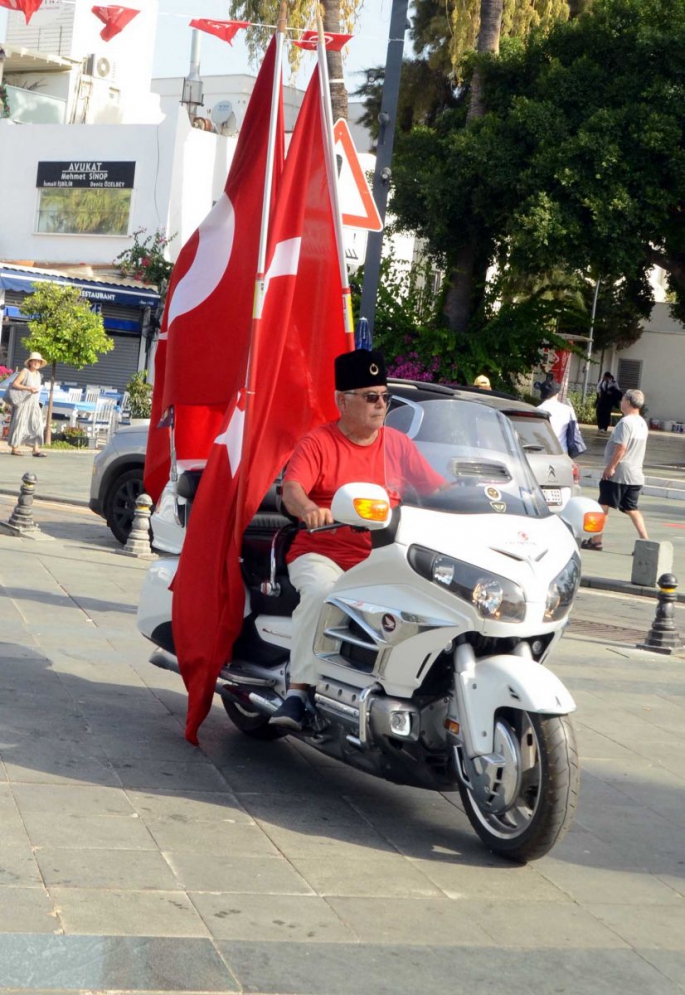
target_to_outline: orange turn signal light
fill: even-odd
[[[370,521],[385,521],[388,516],[389,510],[389,505],[387,501],[364,498],[356,498],[353,502],[354,509],[362,519]]]
[[[455,735],[459,735],[460,731],[460,724],[456,721],[452,719],[446,718],[444,724],[445,728],[451,733]]]
[[[584,531],[590,533],[602,533],[605,525],[606,517],[605,513],[592,511],[584,513],[583,528]]]

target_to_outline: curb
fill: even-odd
[[[667,478],[651,477],[646,476],[642,492],[646,496],[652,496],[679,501],[685,501],[685,486],[683,480],[672,480]],[[581,484],[591,484],[598,485],[602,475],[602,469],[581,468]]]
[[[84,499],[74,498],[68,498],[43,494],[33,494],[33,500],[65,505],[77,506],[89,509],[89,501]],[[5,487],[0,487],[0,495],[11,497],[18,499],[19,493],[18,489],[11,490]]]
[[[605,578],[588,576],[581,576],[580,586],[593,589],[608,591],[634,596],[646,597],[656,600],[659,594],[659,589],[655,587],[649,587],[641,585],[635,585],[628,581],[617,580]],[[676,601],[680,603],[685,603],[685,592],[678,592],[676,595]]]

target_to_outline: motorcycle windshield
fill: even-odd
[[[434,470],[444,477],[446,485],[430,494],[420,494],[412,487],[395,480],[392,467],[386,464],[387,486],[401,493],[403,504],[459,514],[503,514],[542,518],[551,515],[509,419],[498,411],[480,404],[446,397],[419,401],[394,397],[385,424],[403,433],[411,439]]]

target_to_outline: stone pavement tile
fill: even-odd
[[[67,887],[130,890],[175,890],[179,887],[173,873],[162,855],[156,850],[56,849],[37,849],[36,859],[47,887],[60,886]]]
[[[360,824],[356,826],[331,826],[320,835],[314,832],[309,832],[305,825],[299,829],[288,829],[272,823],[260,822],[260,828],[284,856],[291,860],[299,858],[320,857],[352,858],[369,856],[383,851],[397,853],[396,848],[370,827]]]
[[[156,789],[167,787],[172,790],[187,789],[197,791],[212,791],[225,793],[228,787],[224,779],[212,764],[203,759],[195,762],[154,760],[144,761],[132,760],[113,760],[113,765],[124,787],[132,789]]]
[[[146,820],[146,825],[160,849],[165,852],[180,852],[202,854],[207,856],[227,854],[237,856],[277,856],[278,852],[266,833],[257,825],[235,824],[224,822],[177,822],[173,818],[166,820]]]
[[[647,911],[633,906],[610,904],[598,904],[592,906],[592,913],[618,936],[635,948],[680,951],[685,951],[685,903],[681,902],[679,906],[671,903],[660,905],[650,904]]]
[[[475,919],[472,913],[473,902],[453,901],[445,897],[437,899],[409,898],[401,901],[389,901],[385,898],[342,897],[330,896],[327,901],[340,918],[364,944],[407,944],[416,945],[489,946],[494,940]]]
[[[244,810],[236,796],[230,792],[166,791],[160,790],[143,792],[128,790],[128,797],[135,810],[145,819],[172,819],[178,822],[214,821],[251,824],[253,820]]]
[[[575,995],[682,995],[682,989],[662,973],[631,950],[510,950],[500,950],[496,946],[471,948],[467,945],[431,946],[376,944],[312,944],[285,942],[233,941],[219,940],[217,946],[224,959],[230,966],[245,993],[265,995],[350,995],[355,991],[367,995],[416,995],[421,992],[472,992],[476,995],[559,995],[561,991]]]
[[[579,828],[587,830],[614,847],[624,860],[632,861],[631,866],[636,870],[665,872],[670,870],[682,859],[683,851],[680,832],[674,829],[673,824],[649,809],[630,802],[621,806],[608,805],[584,808],[576,817],[576,823]],[[645,840],[649,840],[649,846],[645,846]]]
[[[24,843],[6,844],[3,838],[0,854],[0,886],[12,886],[37,887],[42,886],[42,879],[32,850],[27,837]]]
[[[55,748],[49,753],[43,744],[41,750],[2,751],[9,780],[17,783],[56,784],[110,785],[119,788],[121,783],[110,762],[103,757],[97,757],[82,755],[55,754]],[[14,753],[19,753],[15,761]]]
[[[147,724],[147,735],[139,735],[131,728],[124,737],[120,730],[127,728],[125,718],[118,728],[112,723],[105,732],[102,728],[94,727],[93,732],[99,747],[108,758],[123,766],[127,763],[146,764],[188,764],[207,764],[207,758],[183,738],[181,727],[172,719],[150,718]],[[171,722],[173,727],[162,727],[162,723]]]
[[[27,844],[27,834],[25,826],[15,802],[9,784],[1,784],[0,789],[0,839],[3,845],[8,845],[12,844],[23,845]]]
[[[47,819],[39,813],[25,815],[26,828],[32,845],[40,847],[90,849],[155,849],[155,843],[142,821],[135,817],[101,816],[82,816],[52,814]]]
[[[105,991],[187,992],[219,992],[223,995],[239,991],[239,985],[209,939],[101,936],[0,936],[0,989],[20,991],[26,995],[27,990],[100,992]]]
[[[461,905],[468,918],[479,924],[501,947],[516,947],[580,949],[606,949],[623,947],[627,944],[610,928],[602,926],[595,914],[596,906],[589,910],[583,909],[573,903],[519,902],[503,903],[470,901]]]
[[[0,933],[51,933],[60,931],[60,922],[55,913],[53,902],[42,886],[40,887],[0,887]]]
[[[115,788],[62,785],[28,785],[14,785],[13,792],[16,803],[21,813],[25,815],[39,813],[49,815],[54,812],[64,815],[71,814],[78,816],[133,816],[135,810],[122,788]]]
[[[646,961],[651,964],[663,975],[679,986],[679,991],[685,990],[685,953],[681,950],[676,951],[670,950],[658,950],[638,948],[637,953]]]
[[[277,824],[285,828],[316,833],[324,832],[331,827],[368,827],[368,822],[345,799],[328,797],[323,800],[315,794],[295,795],[245,794],[241,793],[238,797],[248,813],[255,819]]]
[[[629,759],[633,752],[629,747],[622,745],[576,720],[575,722],[579,755],[582,763],[587,758],[608,758]]]
[[[682,865],[679,869],[679,873],[657,873],[655,876],[665,884],[682,896],[685,897],[685,877],[683,876]]]
[[[518,865],[500,860],[492,855],[493,864],[487,865],[484,860],[479,866],[463,862],[441,862],[437,860],[411,860],[412,864],[431,880],[448,897],[454,899],[476,899],[506,902],[517,901],[568,902],[568,897],[556,885],[538,873],[539,861],[532,865]]]
[[[351,942],[357,938],[352,930],[346,927],[324,899],[311,895],[304,896],[232,894],[192,892],[190,897],[213,937],[220,939],[249,940],[257,938],[270,941],[287,940],[291,942]]]
[[[622,905],[662,905],[682,903],[682,898],[673,888],[653,875],[627,870],[619,870],[600,867],[583,867],[548,856],[536,864],[536,870],[576,902],[584,906],[607,903]]]
[[[333,895],[339,896],[404,898],[419,897],[442,897],[442,893],[421,869],[399,855],[383,853],[378,853],[361,858],[313,857],[293,861],[294,866],[317,893],[324,896]]]
[[[309,895],[314,893],[312,889],[298,872],[285,858],[278,856],[250,856],[208,855],[204,853],[187,853],[175,851],[164,854],[181,887],[188,892],[210,891],[240,894],[264,894]]]
[[[49,889],[57,907],[65,933],[82,935],[171,936],[201,937],[207,935],[207,929],[186,894],[181,891],[129,891],[54,887]]]
[[[624,779],[620,782],[615,780],[605,780],[601,775],[595,776],[585,769],[581,781],[581,804],[588,802],[590,796],[594,795],[593,801],[614,804],[623,804],[631,800],[639,806],[649,809],[674,825],[685,828],[685,781],[678,781],[662,768],[651,766],[648,779],[642,779],[642,775]]]

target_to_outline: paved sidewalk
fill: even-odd
[[[116,554],[114,541],[103,523],[79,508],[41,503],[35,515],[51,542],[0,537],[0,992],[242,992],[299,995],[405,995],[458,988],[479,993],[669,995],[685,992],[685,774],[685,657],[663,658],[631,648],[652,619],[652,602],[583,590],[552,665],[578,700],[576,721],[582,764],[581,799],[573,829],[550,856],[527,866],[511,866],[481,847],[455,797],[390,785],[344,768],[287,739],[270,744],[247,739],[231,727],[218,700],[201,732],[201,750],[182,739],[185,698],[179,679],[146,663],[150,649],[135,629],[135,610],[146,564]],[[13,502],[0,497],[0,518],[6,518]],[[685,609],[677,607],[678,625],[685,632]]]

